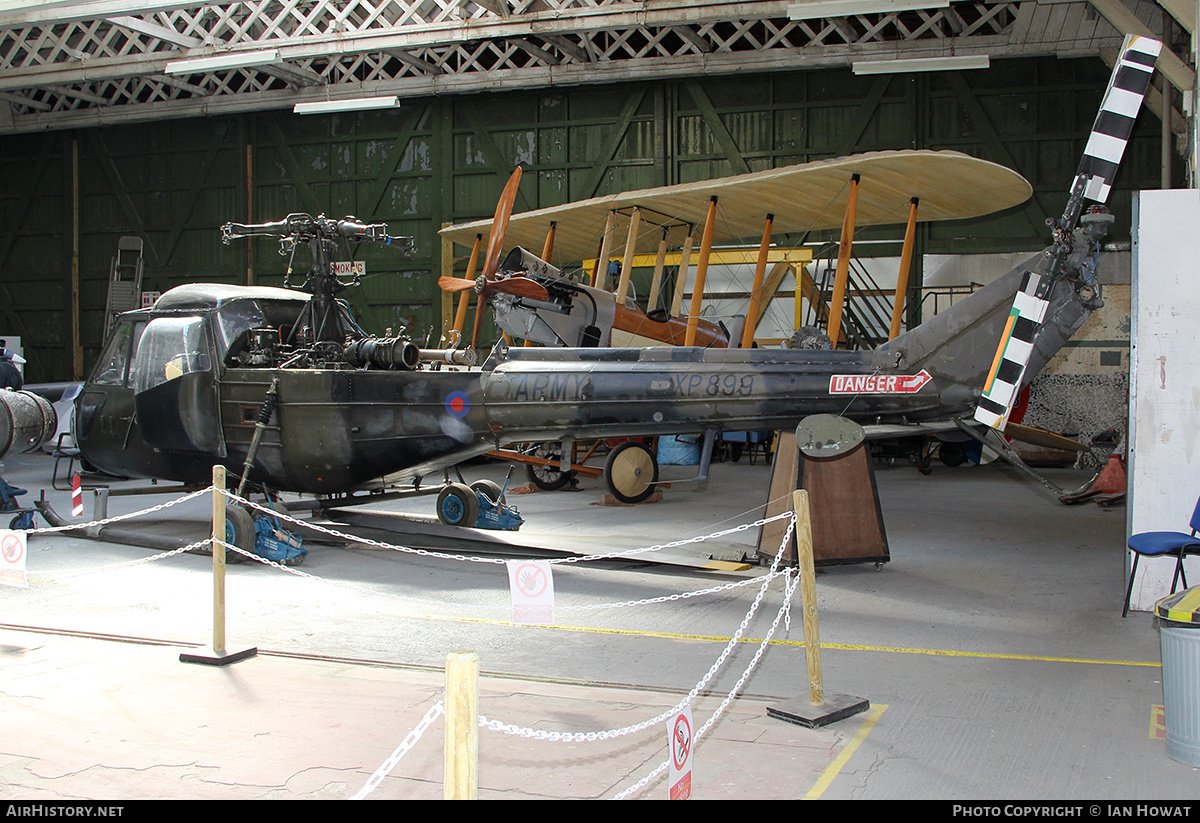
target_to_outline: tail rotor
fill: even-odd
[[[1094,246],[1103,235],[1102,229],[1077,233],[1086,200],[1102,204],[1106,201],[1163,44],[1151,38],[1129,35],[1122,46],[1073,183],[1067,206],[1061,219],[1052,223],[1054,242],[1043,256],[1036,270],[1027,270],[1015,299],[974,417],[978,422],[1000,431],[1004,430],[1023,382],[1035,341],[1044,321],[1054,287],[1068,272],[1068,259],[1080,260],[1074,246],[1079,240]],[[1103,229],[1103,219],[1084,217],[1085,224]]]

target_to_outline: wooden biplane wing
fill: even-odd
[[[760,236],[765,213],[773,213],[775,233],[793,233],[841,227],[852,174],[860,175],[856,222],[858,226],[904,223],[912,197],[919,198],[921,221],[963,219],[991,213],[1023,203],[1031,194],[1031,186],[1020,174],[997,164],[957,152],[904,150],[868,153],[716,179],[620,193],[512,215],[504,242],[507,247],[541,248],[550,223],[557,223],[554,255],[557,260],[575,262],[594,257],[610,211],[640,207],[650,223],[650,211],[668,220],[672,246],[680,246],[691,225],[702,225],[710,198],[718,198],[720,216],[714,228],[714,244]],[[493,221],[489,219],[446,227],[441,235],[469,247],[480,233],[487,243]]]

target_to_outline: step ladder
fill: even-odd
[[[138,236],[122,236],[119,241],[117,253],[111,264],[106,306],[105,325],[106,333],[111,330],[117,318],[121,313],[141,307],[141,298],[143,267],[143,240]]]

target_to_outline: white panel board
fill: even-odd
[[[1200,214],[1200,189],[1139,192],[1135,198],[1131,334],[1128,533],[1165,530],[1186,532],[1200,490],[1200,418],[1197,401],[1200,395],[1197,331],[1200,327]],[[1174,559],[1141,559],[1130,607],[1147,611],[1170,590]],[[1200,565],[1188,564],[1192,584],[1200,583]]]

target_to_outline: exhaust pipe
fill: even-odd
[[[453,364],[457,365],[474,366],[477,362],[477,355],[475,349],[465,349],[449,348],[447,349],[420,349],[420,355],[422,362]]]
[[[12,391],[0,388],[0,460],[12,453],[34,451],[53,438],[57,428],[57,416],[51,404],[44,398],[29,391]]]
[[[344,352],[345,361],[356,369],[369,365],[384,369],[411,370],[416,368],[420,359],[420,349],[407,338],[396,337],[392,338],[366,338],[346,344]]]

